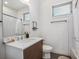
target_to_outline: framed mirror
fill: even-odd
[[[16,36],[24,34],[25,30],[25,27],[22,21],[23,21],[23,18],[24,13],[30,12],[29,11],[29,6],[21,1],[22,0],[3,0],[3,23],[4,33],[4,37],[14,36],[18,35]],[[27,18],[26,15],[24,17],[26,17],[25,20],[26,18],[29,19],[27,15]],[[6,27],[7,27],[7,28],[6,29]]]

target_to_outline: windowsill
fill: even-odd
[[[73,14],[65,14],[67,15],[62,15],[56,16],[52,16],[53,19],[60,18],[65,18],[72,15]]]

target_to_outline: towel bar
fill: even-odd
[[[61,20],[59,21],[52,21],[49,23],[54,23],[63,22],[67,22],[67,20]]]

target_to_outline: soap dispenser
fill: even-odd
[[[25,33],[26,38],[29,38],[29,34],[30,33],[26,32]]]

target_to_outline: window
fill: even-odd
[[[57,16],[70,14],[72,13],[72,2],[68,2],[70,3],[66,3],[58,5],[52,7],[53,15],[53,16]]]
[[[31,17],[30,13],[28,12],[29,13],[24,13],[23,18],[24,16],[23,20],[24,18],[24,21],[29,21]]]
[[[32,18],[30,13],[28,12],[26,13],[24,13],[23,16],[23,24],[30,24],[30,22],[31,18]]]

